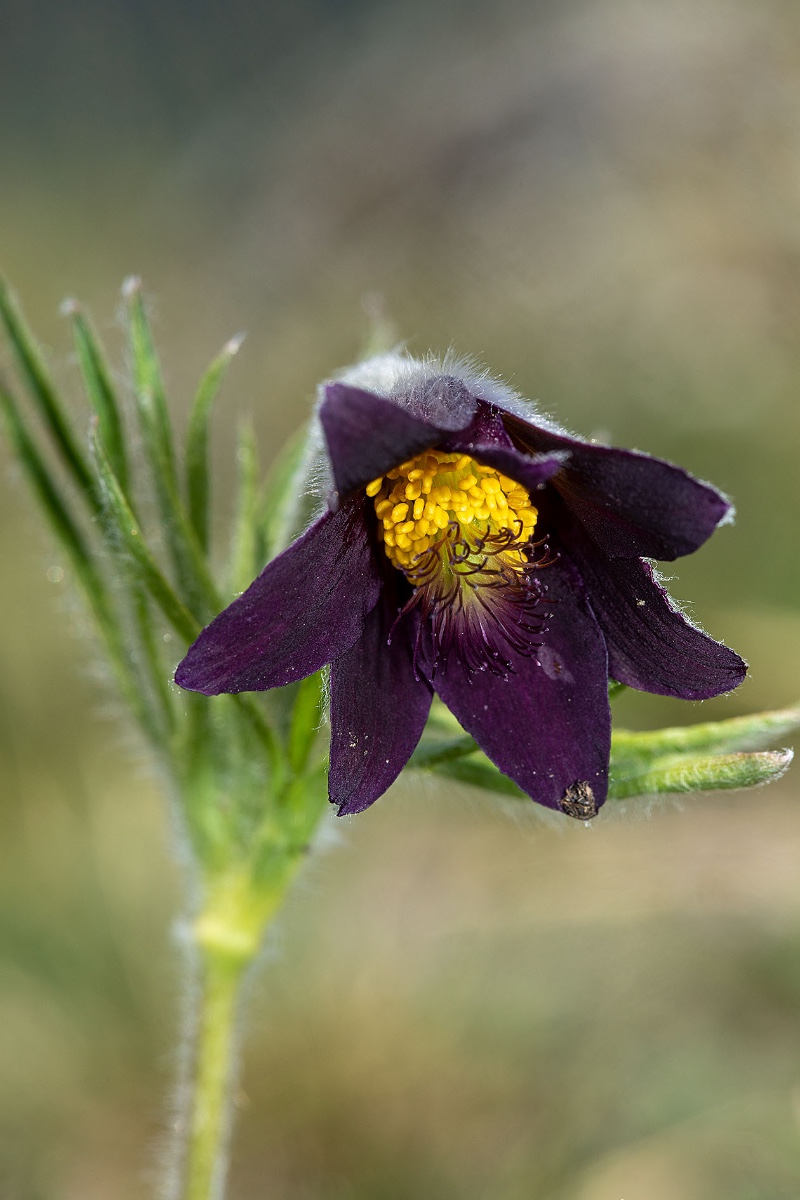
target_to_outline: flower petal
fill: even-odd
[[[606,797],[610,743],[610,714],[607,692],[607,658],[604,640],[585,597],[579,576],[564,556],[542,571],[543,607],[550,612],[538,639],[542,644],[529,657],[510,653],[514,672],[506,678],[465,669],[456,652],[450,654],[443,671],[436,673],[432,684],[442,700],[495,764],[538,803],[575,815],[577,798],[584,800],[582,815],[589,816],[601,806]]]
[[[425,375],[399,401],[412,414],[431,423],[438,429],[445,431],[453,431],[468,427],[475,413],[477,402],[476,398],[463,381],[450,374]]]
[[[670,463],[639,452],[590,443],[545,429],[508,412],[503,418],[507,429],[525,448],[538,453],[568,452],[570,456],[563,473],[554,480],[555,486],[604,552],[614,557],[649,557],[667,561],[691,553],[704,543],[731,509],[730,503],[717,490]]]
[[[588,541],[579,556],[571,548],[587,587],[593,608],[605,635],[609,656],[609,675],[620,682],[647,692],[695,700],[706,699],[732,690],[745,679],[747,665],[734,651],[715,641],[695,626],[674,606],[665,590],[655,579],[652,566],[639,560],[607,559]]]
[[[388,789],[412,755],[425,726],[433,695],[427,682],[415,674],[413,644],[419,625],[415,611],[397,620],[399,607],[393,582],[388,581],[378,603],[366,619],[362,635],[351,648],[331,665],[331,732],[329,796],[342,816],[363,811]]]
[[[371,551],[362,500],[351,502],[335,514],[326,513],[299,539],[265,567],[254,583],[201,633],[176,671],[175,680],[180,686],[209,695],[265,690],[304,678],[346,651],[359,637],[367,614],[374,606],[380,593],[381,577]]]
[[[342,499],[400,463],[427,449],[439,444],[446,434],[470,424],[475,408],[475,401],[458,381],[443,377],[431,383],[410,412],[396,403],[367,391],[341,383],[328,384],[319,414],[325,435],[337,492]],[[452,384],[449,394],[445,385]]]
[[[506,431],[500,414],[479,400],[476,415],[469,427],[448,437],[441,447],[444,451],[467,453],[479,462],[492,467],[521,484],[529,493],[541,488],[562,468],[569,456],[567,451],[556,451],[551,454],[536,454],[532,457],[516,449]]]

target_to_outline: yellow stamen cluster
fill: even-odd
[[[530,540],[537,518],[537,511],[524,487],[491,467],[478,463],[470,455],[429,450],[391,470],[367,486],[366,494],[373,499],[379,523],[379,533],[390,561],[414,580],[414,573],[432,547],[441,546],[444,552],[455,541],[475,542],[493,537],[508,539],[509,548],[501,551],[501,556],[515,565],[525,562],[517,546]]]

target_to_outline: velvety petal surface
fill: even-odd
[[[744,680],[747,669],[746,663],[731,649],[715,641],[696,627],[674,606],[665,590],[656,580],[651,566],[638,560],[607,559],[592,544],[587,544],[576,558],[608,647],[610,676],[618,681],[647,692],[694,700],[706,699],[732,690]]]
[[[611,722],[607,691],[607,658],[604,639],[584,595],[580,577],[564,556],[541,572],[547,589],[541,607],[548,615],[538,639],[542,645],[529,656],[509,654],[514,670],[506,679],[486,671],[469,673],[454,652],[450,654],[444,671],[437,672],[432,682],[439,696],[494,763],[537,802],[557,810],[574,795],[586,797],[599,809],[607,793]]]
[[[413,644],[418,628],[418,617],[414,611],[397,620],[398,609],[393,582],[389,579],[378,603],[366,619],[362,634],[353,646],[331,665],[331,732],[329,797],[343,816],[364,810],[388,789],[410,758],[424,729],[433,696],[427,681],[414,675]]]
[[[325,513],[306,533],[266,566],[248,590],[214,619],[193,644],[176,671],[175,680],[182,687],[209,695],[265,690],[304,678],[343,653],[360,637],[365,618],[378,600],[382,580],[371,550],[362,499],[349,502],[337,514]]]
[[[429,388],[430,402],[425,405],[423,396],[413,412],[373,393],[341,383],[327,385],[319,413],[327,443],[336,489],[340,498],[345,497],[400,463],[427,449],[439,444],[447,434],[470,423],[475,409],[475,402],[460,384],[449,409],[444,395],[439,395],[433,387]],[[431,413],[426,417],[417,414],[422,411]],[[443,387],[447,379],[438,381]]]
[[[605,554],[616,557],[650,557],[668,561],[692,552],[703,544],[730,510],[730,503],[714,488],[698,480],[683,469],[642,453],[590,443],[552,432],[528,422],[514,414],[505,414],[504,423],[515,439],[530,451],[540,453],[569,452],[564,471],[553,480],[556,488]]]

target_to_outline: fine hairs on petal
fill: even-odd
[[[712,638],[691,611],[691,603],[686,600],[680,600],[673,596],[667,585],[672,582],[674,576],[667,575],[659,569],[656,563],[651,560],[644,560],[651,571],[654,582],[663,589],[667,606],[684,620],[686,624],[707,638]],[[724,639],[715,639],[720,646],[726,646]],[[721,524],[729,523],[724,518]]]
[[[734,504],[730,497],[723,491],[717,488],[718,493],[728,505],[727,510],[719,522],[718,527],[735,524],[736,519],[736,509]],[[715,486],[704,480],[699,481],[709,488]]]
[[[540,413],[536,402],[525,399],[507,383],[495,377],[473,356],[461,355],[451,348],[441,357],[431,354],[418,359],[401,349],[375,356],[345,369],[336,378],[350,386],[366,389],[405,408],[415,398],[421,396],[439,379],[448,378],[458,381],[472,394],[479,397],[489,404],[528,420],[535,418],[538,424],[554,433],[567,434],[565,430],[550,418]],[[319,390],[319,404],[324,396],[324,383]]]
[[[652,579],[663,591],[666,604],[671,611],[680,616],[688,626],[707,637],[711,637],[696,618],[691,610],[691,602],[687,600],[676,598],[670,590],[669,585],[676,579],[675,575],[665,573],[653,559],[643,559],[642,561],[650,571]],[[719,640],[720,646],[725,644],[723,640]]]
[[[320,505],[325,503],[333,485],[333,477],[329,458],[322,448],[323,444],[323,435],[321,426],[316,416],[312,422],[314,440],[318,445],[318,451],[310,458],[308,471],[305,480],[305,494],[315,499]],[[314,511],[310,524],[318,516],[320,511],[319,507]]]
[[[307,441],[303,454],[303,459],[298,474],[299,489],[294,497],[287,523],[294,528],[295,535],[301,535],[317,520],[324,510],[325,503],[332,486],[332,477],[329,460],[325,450],[324,434],[318,420],[315,415],[309,422]]]

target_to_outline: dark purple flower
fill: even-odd
[[[329,793],[340,814],[362,811],[386,790],[406,764],[423,731],[434,691],[495,764],[537,802],[574,816],[593,816],[606,797],[610,741],[608,677],[642,690],[689,699],[709,698],[738,686],[746,672],[742,659],[694,626],[669,599],[647,559],[675,559],[698,548],[731,510],[719,492],[663,460],[570,437],[502,386],[471,371],[391,355],[372,360],[323,388],[319,416],[326,443],[331,489],[327,508],[300,538],[266,567],[252,585],[203,631],[175,673],[180,686],[211,695],[272,688],[301,679],[330,663],[331,739]]]

